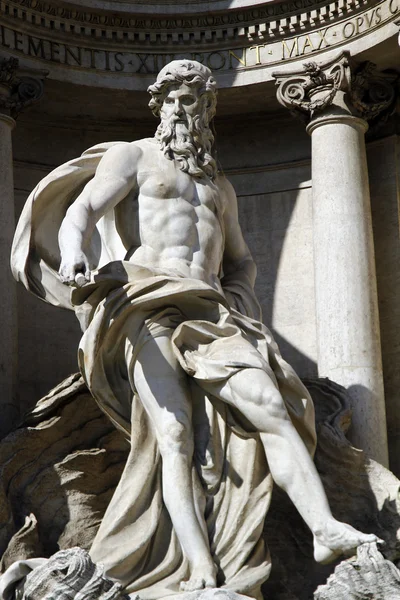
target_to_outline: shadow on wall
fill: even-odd
[[[317,377],[315,306],[314,289],[311,187],[302,187],[304,182],[302,178],[296,179],[292,173],[290,184],[294,188],[239,197],[240,220],[245,238],[256,262],[258,271],[256,286],[256,293],[262,307],[264,323],[272,332],[283,356],[295,369],[301,377]]]

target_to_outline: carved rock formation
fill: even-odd
[[[33,570],[27,577],[23,587],[23,595],[21,600],[50,600],[54,598],[58,600],[69,600],[73,598],[77,600],[122,600],[128,596],[121,596],[121,585],[112,581],[105,576],[101,565],[96,565],[92,562],[88,553],[80,548],[73,548],[69,550],[59,551],[43,565]]]
[[[58,551],[78,547],[88,550],[122,472],[129,448],[128,443],[101,412],[77,374],[67,379],[36,405],[17,429],[0,442],[0,535],[1,573],[16,560],[37,557],[50,557]],[[316,462],[335,516],[366,532],[373,532],[386,541],[382,551],[387,560],[396,561],[400,558],[400,482],[384,467],[366,458],[363,452],[352,447],[345,435],[351,421],[351,414],[345,389],[327,380],[310,380],[305,382],[315,402],[318,431]],[[266,518],[265,535],[271,553],[273,566],[271,576],[264,586],[264,597],[276,600],[310,600],[319,585],[325,584],[338,562],[331,566],[320,566],[313,560],[311,534],[285,494],[275,487],[271,508]],[[215,590],[215,595],[226,594],[226,590]],[[316,596],[316,600],[325,600],[325,596]]]
[[[314,595],[314,600],[367,600],[397,600],[400,596],[400,572],[392,562],[384,559],[375,544],[365,544],[359,547],[357,553],[357,558],[342,562],[335,570],[334,574],[329,577],[326,585],[319,587]]]
[[[58,551],[78,546],[88,550],[121,475],[129,449],[129,444],[100,411],[80,377],[75,375],[67,379],[38,403],[32,412],[27,415],[20,426],[0,442],[0,551],[2,572],[16,560],[37,557],[50,557]]]

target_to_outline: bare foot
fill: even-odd
[[[191,570],[191,575],[189,581],[182,581],[180,585],[181,591],[186,591],[188,592],[200,590],[207,588],[216,588],[216,574],[217,570],[215,564],[206,562],[196,565]]]
[[[357,530],[349,525],[335,520],[331,520],[325,525],[324,529],[314,535],[314,557],[317,562],[324,564],[331,562],[343,554],[349,556],[353,555],[357,547],[365,543],[379,542],[383,544],[383,541],[373,534],[365,534]]]

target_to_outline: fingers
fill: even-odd
[[[88,282],[88,278],[87,273],[84,274],[79,272],[79,273],[76,274],[74,282],[75,283],[77,287],[82,287],[86,283]]]
[[[66,262],[62,263],[59,270],[59,275],[62,283],[66,285],[76,285],[79,287],[81,287],[90,280],[91,272],[87,260],[79,262],[71,262],[73,263]]]
[[[59,272],[60,278],[62,282],[63,283],[67,285],[72,285],[75,281],[76,272],[74,266],[66,265],[62,265],[60,268]]]

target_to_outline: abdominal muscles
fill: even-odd
[[[196,195],[196,202],[190,202],[182,198],[154,198],[139,194],[139,214],[141,246],[135,251],[130,260],[135,263],[146,267],[164,270],[185,277],[200,279],[212,284],[218,278],[223,252],[223,239],[220,224],[215,211],[215,205],[211,198],[207,198],[208,202],[201,199]]]

